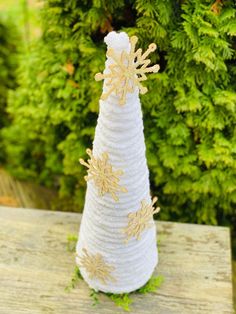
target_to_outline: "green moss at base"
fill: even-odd
[[[148,282],[143,286],[135,291],[129,293],[117,294],[100,292],[90,288],[90,296],[92,300],[92,306],[95,306],[100,303],[100,296],[105,295],[114,302],[116,306],[120,307],[126,311],[130,311],[130,306],[133,302],[132,296],[138,294],[155,293],[164,281],[164,277],[161,275],[156,276],[152,275]],[[64,289],[68,292],[75,288],[78,284],[83,278],[81,274],[78,266],[76,266],[73,273],[71,280],[67,287]],[[67,251],[71,252],[75,251],[76,244],[79,238],[75,235],[71,234],[67,236]],[[160,238],[156,243],[160,244]]]
[[[164,280],[164,277],[161,275],[155,276],[153,275],[146,284],[142,287],[133,292],[120,294],[106,293],[98,291],[94,291],[96,290],[90,288],[90,296],[92,300],[92,306],[95,306],[100,303],[100,296],[104,295],[106,296],[114,302],[116,306],[120,307],[124,310],[126,311],[130,311],[130,306],[133,302],[132,296],[136,295],[137,294],[143,294],[156,292],[159,287],[160,287]],[[83,280],[82,276],[78,267],[76,265],[70,284],[66,287],[66,291],[69,292],[76,287],[80,280]]]
[[[76,266],[73,273],[70,283],[65,287],[65,291],[69,292],[76,287],[79,281],[82,280],[83,280],[83,278],[78,267]]]
[[[78,236],[73,234],[69,234],[67,237],[67,251],[71,252],[75,252],[76,248],[76,245],[78,240]]]

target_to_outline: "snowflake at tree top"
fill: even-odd
[[[102,93],[101,99],[106,100],[113,91],[119,98],[120,105],[125,105],[127,93],[133,93],[136,87],[138,87],[141,94],[145,94],[147,92],[147,88],[142,85],[141,82],[146,80],[147,78],[146,74],[151,72],[156,73],[158,72],[160,68],[158,64],[150,67],[150,59],[146,59],[150,53],[155,51],[157,47],[154,43],[150,44],[147,50],[142,55],[142,49],[140,48],[135,52],[135,47],[138,40],[137,36],[133,36],[129,39],[128,36],[124,33],[119,33],[120,41],[115,44],[117,48],[109,48],[107,51],[107,57],[110,57],[112,59],[112,63],[108,67],[110,72],[98,73],[95,76],[95,80],[99,81],[104,79],[106,82],[107,91]],[[104,41],[109,45],[113,41],[113,36],[118,35],[114,32],[111,32]],[[124,43],[129,40],[128,50],[124,49],[119,54],[119,49],[122,49],[122,45],[120,46],[118,45],[122,43],[122,39]]]

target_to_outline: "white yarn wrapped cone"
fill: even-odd
[[[115,202],[110,193],[100,197],[93,180],[88,180],[85,204],[76,251],[77,255],[76,260],[79,266],[79,258],[84,254],[83,249],[85,248],[89,254],[94,255],[98,253],[102,255],[107,264],[113,266],[114,270],[111,274],[116,281],[109,280],[104,283],[95,278],[91,278],[84,267],[80,267],[81,274],[90,287],[96,290],[113,293],[127,293],[136,290],[145,284],[150,278],[158,261],[156,238],[156,230],[154,222],[152,221],[153,226],[143,231],[139,240],[133,237],[125,244],[126,235],[122,230],[128,225],[128,214],[140,209],[142,199],[151,204],[149,173],[146,161],[142,114],[138,87],[134,92],[127,94],[126,103],[121,106],[118,98],[113,92],[106,101],[100,100],[100,110],[93,145],[93,155],[99,158],[105,151],[109,156],[109,160],[114,170],[122,169],[124,173],[120,178],[119,184],[127,188],[128,193],[118,192],[119,201]],[[105,39],[108,48],[113,48],[118,55],[125,49],[128,53],[130,48],[129,38],[126,33],[110,32]],[[105,65],[105,73],[109,72],[108,65],[114,62],[109,56]],[[102,90],[107,91],[106,79]]]

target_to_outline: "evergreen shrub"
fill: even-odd
[[[19,87],[16,92],[12,93],[8,110],[13,120],[12,125],[4,130],[8,165],[17,176],[34,179],[49,185],[59,186],[61,195],[71,197],[79,210],[83,207],[85,184],[83,178],[85,171],[78,163],[79,157],[85,157],[85,148],[91,147],[98,110],[98,104],[102,85],[94,80],[95,73],[102,71],[104,66],[106,48],[102,38],[111,30],[125,30],[131,35],[136,34],[139,38],[139,45],[145,49],[151,41],[157,43],[158,49],[151,61],[160,63],[161,71],[157,74],[151,75],[147,84],[149,92],[141,98],[144,114],[145,132],[152,193],[158,195],[162,209],[161,218],[166,219],[212,224],[231,224],[235,216],[236,200],[236,51],[236,3],[230,0],[220,1],[199,0],[187,1],[165,0],[119,0],[115,1],[91,0],[46,0],[42,15],[43,29],[42,38],[33,47],[30,59],[22,62],[19,74]]]
[[[4,157],[5,157],[1,134],[1,129],[9,124],[9,118],[6,112],[7,101],[8,93],[9,89],[14,89],[16,86],[16,75],[15,71],[17,66],[17,38],[15,26],[8,20],[0,16],[0,163],[4,162]]]

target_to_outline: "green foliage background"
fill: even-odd
[[[15,71],[17,66],[17,42],[18,38],[16,28],[9,20],[4,18],[0,14],[0,130],[9,124],[9,118],[6,112],[7,101],[8,93],[9,89],[15,89],[16,85]],[[0,162],[3,162],[5,158],[4,147],[2,143],[1,132],[0,133]]]
[[[199,0],[189,1],[161,0],[157,1],[131,0],[104,1],[100,0],[46,0],[42,15],[43,34],[41,39],[33,44],[30,55],[21,62],[18,79],[20,87],[11,94],[8,111],[13,120],[12,124],[3,130],[8,166],[14,174],[21,178],[33,179],[45,184],[58,187],[62,197],[70,197],[77,210],[83,209],[85,185],[83,178],[85,171],[78,163],[79,157],[85,157],[85,148],[91,147],[99,107],[98,103],[101,92],[102,85],[94,81],[94,74],[103,70],[106,49],[103,39],[109,30],[124,30],[139,37],[139,45],[146,49],[149,43],[154,42],[158,45],[158,50],[152,57],[152,61],[160,63],[161,70],[158,74],[150,75],[147,83],[149,90],[147,95],[142,96],[148,162],[150,170],[152,193],[158,195],[162,207],[161,218],[212,224],[234,224],[236,203],[236,57],[236,7],[234,1],[215,1]]]

